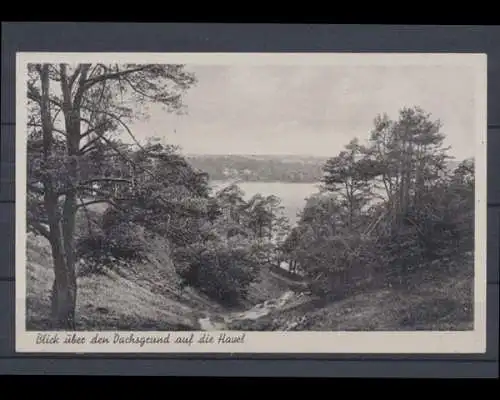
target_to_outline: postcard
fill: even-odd
[[[44,353],[369,353],[485,353],[486,343],[486,54],[366,53],[21,53],[17,54],[16,119],[16,352]]]

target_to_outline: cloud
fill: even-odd
[[[158,107],[152,106],[150,121],[135,124],[133,128],[140,138],[152,135],[166,136],[167,140],[179,145],[188,153],[253,153],[334,155],[354,136],[366,138],[376,115],[385,112],[396,118],[398,109],[404,106],[418,105],[443,121],[449,142],[459,158],[473,155],[474,84],[472,71],[465,67],[388,67],[262,66],[247,67],[206,65],[188,67],[198,76],[198,84],[185,95],[188,115],[178,116],[165,113]]]

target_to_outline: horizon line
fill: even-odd
[[[305,154],[287,153],[282,154],[278,153],[236,153],[232,152],[224,153],[204,153],[188,152],[190,153],[180,151],[186,156],[242,156],[253,157],[257,156],[276,157],[287,157],[285,156],[294,157],[302,157],[325,158],[329,158],[334,156],[321,155],[317,155],[304,153]]]

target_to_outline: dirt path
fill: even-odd
[[[207,331],[214,331],[227,329],[228,324],[235,321],[250,320],[256,320],[267,315],[272,311],[285,307],[291,303],[299,297],[297,294],[292,291],[287,291],[280,296],[280,297],[260,303],[250,309],[243,312],[222,314],[215,317],[209,317],[199,318],[198,321],[202,330]]]

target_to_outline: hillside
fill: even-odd
[[[220,180],[233,179],[254,182],[270,182],[281,181],[279,182],[311,183],[318,182],[322,175],[322,167],[327,158],[321,157],[290,155],[283,156],[275,155],[189,155],[185,158],[196,168],[207,172],[212,180]]]
[[[323,167],[328,157],[293,155],[228,155],[187,155],[186,158],[192,166],[207,173],[211,180],[236,180],[248,182],[277,182],[304,183],[316,183],[320,181],[323,176]],[[454,169],[459,165],[459,161],[452,160],[447,163],[450,170]]]
[[[79,330],[90,330],[254,330],[399,330],[406,329],[461,330],[472,329],[472,298],[473,278],[470,273],[464,273],[421,285],[418,290],[410,292],[388,288],[364,291],[337,302],[325,304],[310,295],[304,282],[285,271],[264,267],[261,272],[259,279],[251,285],[245,309],[237,310],[226,310],[191,288],[181,289],[179,279],[175,274],[170,259],[160,252],[151,256],[149,262],[137,265],[130,269],[120,269],[120,273],[108,271],[104,274],[87,276],[78,278],[77,323]],[[53,276],[50,259],[50,251],[45,240],[29,234],[27,244],[27,330],[45,329],[50,313],[50,292]],[[473,264],[471,254],[466,263]]]
[[[197,329],[198,309],[216,311],[218,306],[206,298],[188,288],[182,291],[170,261],[160,254],[150,256],[150,262],[135,266],[132,270],[121,269],[120,273],[109,271],[101,275],[91,275],[78,278],[77,323],[79,329],[94,330],[185,330]],[[27,313],[28,329],[41,329],[47,324],[50,313],[50,292],[53,279],[50,256],[50,249],[44,239],[29,234],[27,242]]]
[[[388,288],[364,291],[335,302],[323,305],[318,299],[305,295],[293,296],[279,308],[271,308],[268,313],[262,314],[255,320],[251,316],[229,321],[228,328],[232,330],[300,330],[323,331],[389,331],[412,330],[473,330],[473,277],[465,273],[458,276],[450,277],[438,282],[428,282],[412,292]]]
[[[473,256],[469,254],[463,272],[425,283],[412,290],[406,290],[387,287],[360,290],[341,300],[327,303],[313,296],[308,292],[295,289],[286,291],[274,299],[262,302],[244,312],[227,313],[215,319],[202,321],[206,330],[279,331],[301,330],[314,331],[360,331],[445,330],[473,330],[473,276],[472,272]]]
[[[77,322],[77,328],[83,330],[195,330],[200,329],[198,321],[201,317],[217,315],[226,312],[222,307],[190,287],[181,288],[180,280],[174,271],[172,263],[167,255],[158,250],[155,254],[151,254],[148,262],[114,271],[107,271],[103,274],[78,277]],[[38,236],[27,234],[27,330],[47,329],[50,313],[50,296],[53,276],[50,248],[46,240]],[[257,282],[252,285],[247,306],[279,296],[294,284],[291,280],[263,269]]]

